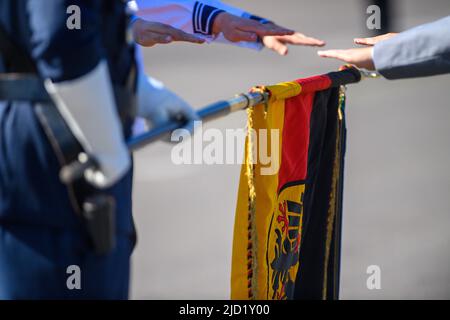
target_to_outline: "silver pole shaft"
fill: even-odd
[[[268,95],[257,92],[254,93],[241,94],[231,99],[217,102],[204,107],[197,112],[201,121],[208,121],[225,116],[230,113],[249,108],[264,102]],[[142,134],[133,137],[127,142],[128,148],[132,151],[136,151],[161,138],[179,128],[183,126],[183,123],[171,122],[166,125],[156,128]]]
[[[249,93],[247,94],[241,94],[231,99],[217,102],[200,109],[197,113],[202,121],[209,121],[226,115],[230,113],[248,108],[264,102],[268,95],[260,93]],[[142,134],[133,137],[127,141],[127,145],[130,151],[136,151],[182,127],[185,124],[181,122],[171,122],[165,125],[148,131]],[[60,178],[63,183],[68,184],[72,183],[83,176],[85,171],[98,166],[95,159],[85,154],[81,154],[78,161],[76,161],[62,168],[60,172]]]

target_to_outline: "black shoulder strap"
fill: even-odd
[[[35,66],[33,62],[23,49],[19,48],[10,38],[7,33],[3,26],[0,23],[0,53],[9,72],[22,73],[35,73]]]

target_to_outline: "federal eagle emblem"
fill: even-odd
[[[302,230],[303,204],[304,184],[289,187],[281,191],[278,197],[278,204],[273,213],[270,225],[268,238],[267,259],[269,264],[268,275],[268,299],[284,300],[293,298],[294,290],[294,285],[299,263],[299,256]]]

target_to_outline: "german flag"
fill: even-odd
[[[344,109],[345,103],[344,84],[360,81],[360,73],[352,67],[342,71],[270,86],[253,88],[268,93],[270,98],[267,104],[262,104],[248,110],[248,134],[246,142],[245,159],[241,172],[235,222],[232,262],[231,299],[337,299],[339,286],[340,232],[344,159],[346,131]],[[261,157],[261,148],[269,155],[272,161],[269,165],[265,156]]]

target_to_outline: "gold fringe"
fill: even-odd
[[[343,118],[342,109],[344,105],[345,101],[345,86],[340,87],[339,99],[337,123],[337,127],[335,147],[335,154],[333,166],[332,185],[330,196],[328,211],[327,223],[326,232],[325,253],[324,266],[324,275],[322,295],[322,299],[326,301],[327,295],[328,267],[331,244],[333,233],[333,227],[335,219],[337,206],[337,190],[339,181],[338,180],[341,171],[340,164],[341,143],[340,139],[342,122]]]
[[[248,259],[247,268],[248,290],[249,299],[257,299],[257,243],[256,216],[255,218],[256,210],[256,206],[255,175],[255,164],[253,152],[254,143],[253,138],[253,133],[254,127],[253,120],[254,108],[252,107],[247,109],[248,120],[247,125],[247,142],[246,165],[246,172],[248,187],[248,240],[247,255]]]

